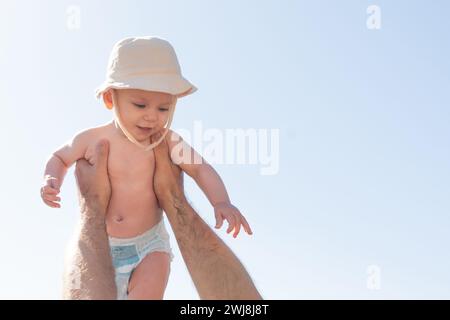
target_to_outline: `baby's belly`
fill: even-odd
[[[138,185],[134,184],[116,184],[111,180],[112,189],[112,193],[106,217],[107,234],[112,237],[123,238],[133,237],[143,233],[159,222],[162,217],[162,210],[159,208],[156,196],[151,185],[147,184]]]

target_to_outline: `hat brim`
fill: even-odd
[[[195,86],[183,77],[178,75],[164,74],[153,74],[151,75],[147,75],[130,78],[121,81],[107,80],[95,90],[95,95],[97,99],[100,97],[103,92],[111,88],[120,89],[137,89],[149,91],[154,91],[168,93],[176,96],[179,98],[189,95],[197,91],[197,87]]]

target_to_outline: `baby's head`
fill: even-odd
[[[116,43],[112,49],[108,63],[105,82],[95,90],[97,99],[102,95],[106,106],[114,111],[118,124],[130,141],[144,147],[149,150],[161,142],[168,130],[164,130],[162,137],[156,142],[147,147],[145,146],[152,134],[164,128],[169,128],[171,123],[177,99],[193,93],[198,89],[182,76],[180,66],[174,48],[167,40],[153,36],[145,36],[141,37],[131,37],[123,39]]]
[[[148,143],[150,136],[169,127],[172,119],[177,100],[176,96],[165,92],[149,91],[137,89],[115,89],[111,88],[103,93],[103,100],[107,109],[114,109],[115,115],[115,119],[119,122],[120,126],[126,135],[131,135],[138,142],[144,145]]]

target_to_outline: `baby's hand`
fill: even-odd
[[[50,207],[56,208],[60,208],[60,204],[58,203],[61,199],[57,196],[60,192],[58,184],[58,180],[54,177],[46,176],[45,179],[44,185],[42,186],[40,191],[42,200]]]
[[[236,238],[240,230],[241,224],[242,224],[246,232],[251,236],[252,232],[248,223],[244,217],[239,211],[239,210],[230,203],[223,202],[215,205],[214,208],[216,220],[216,224],[215,228],[220,229],[222,225],[224,217],[228,221],[229,225],[227,233],[230,233],[234,228],[235,230],[233,237]]]

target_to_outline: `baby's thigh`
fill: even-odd
[[[168,253],[164,252],[152,252],[143,259],[132,273],[128,288],[128,299],[154,299],[152,300],[163,299],[164,293],[167,285],[170,272],[170,257]]]

